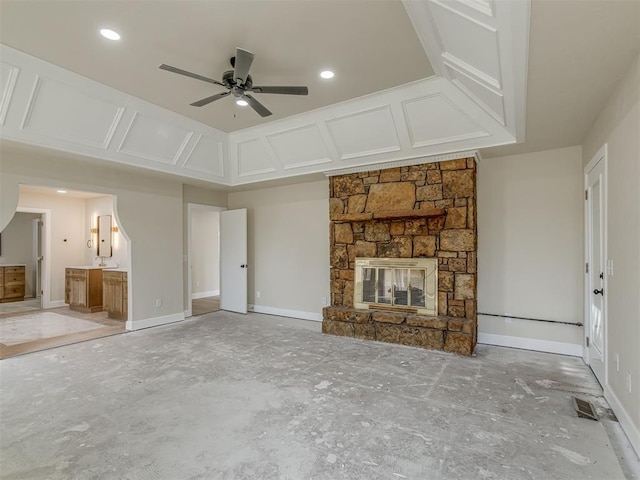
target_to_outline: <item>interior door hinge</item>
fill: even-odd
[[[586,346],[589,347],[590,345],[590,341],[589,337],[586,337]]]
[[[588,275],[589,271],[589,264],[588,262],[584,265],[586,265],[586,272]]]
[[[588,200],[588,189],[586,189],[585,192],[585,200]]]

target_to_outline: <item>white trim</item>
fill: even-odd
[[[466,151],[429,156],[422,156],[400,160],[380,163],[376,163],[340,169],[329,170],[322,172],[327,176],[332,176],[356,173],[406,166],[410,166],[422,164],[453,160],[465,158],[474,157],[477,163],[480,161],[479,150],[469,150]]]
[[[15,212],[41,214],[43,223],[42,238],[43,243],[42,248],[43,262],[42,260],[41,283],[42,294],[41,299],[41,308],[45,309],[50,308],[54,308],[65,305],[64,300],[51,301],[51,217],[51,210],[47,209],[32,207],[22,207],[18,206]],[[57,302],[63,302],[60,304]]]
[[[543,340],[521,337],[492,334],[479,332],[478,335],[478,343],[492,345],[508,347],[529,350],[573,356],[582,357],[583,353],[583,346],[578,344]]]
[[[589,174],[598,163],[602,160],[602,190],[601,194],[602,202],[602,242],[603,262],[606,266],[608,259],[608,241],[607,210],[608,206],[607,197],[607,156],[608,148],[605,142],[584,168],[584,189],[589,190]],[[583,339],[585,347],[583,351],[583,359],[587,365],[590,365],[589,348],[586,348],[587,338],[590,334],[590,300],[591,291],[589,274],[583,269],[584,280],[583,317],[584,330]],[[608,298],[605,294],[603,303],[604,331],[603,347],[604,377],[604,385],[608,384]],[[584,264],[589,263],[589,267],[593,268],[590,256],[590,234],[589,211],[589,202],[585,199],[583,210],[584,214]],[[603,287],[604,291],[608,292],[608,274],[604,274]]]
[[[185,319],[184,312],[177,313],[163,316],[144,319],[138,320],[128,320],[126,323],[126,329],[132,331],[154,327],[182,321]]]
[[[193,293],[191,296],[192,299],[197,299],[209,297],[213,296],[217,296],[220,294],[220,290],[214,290],[210,291],[196,293]]]
[[[258,313],[288,317],[321,322],[322,320],[322,313],[318,312],[310,312],[286,309],[256,305],[249,305],[249,310]]]
[[[191,235],[192,237],[192,215],[194,210],[202,210],[222,212],[228,208],[188,202],[187,205],[187,252],[185,260],[187,264],[187,273],[186,277],[187,285],[187,299],[202,298],[194,296],[193,292],[192,277],[191,273],[192,271]],[[185,317],[187,318],[192,316],[192,304],[190,299],[187,308],[184,312]],[[218,238],[218,261],[220,258],[220,254],[221,254],[219,246],[220,243]],[[217,294],[219,296],[219,289]]]
[[[619,422],[631,445],[639,457],[640,455],[640,431],[634,423],[625,408],[624,408],[616,395],[609,385],[605,385],[604,390],[604,396],[614,412]]]

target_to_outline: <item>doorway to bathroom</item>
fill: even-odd
[[[68,304],[68,267],[81,268],[96,268],[100,263],[106,268],[127,268],[129,263],[128,242],[113,220],[111,255],[106,258],[98,258],[97,241],[97,223],[99,216],[115,216],[113,195],[73,191],[62,188],[20,185],[18,204],[13,218],[2,232],[2,248],[0,258],[0,358],[4,358],[114,334],[126,331],[125,321],[111,318],[102,308],[89,311],[72,310]],[[98,286],[102,293],[102,280]]]

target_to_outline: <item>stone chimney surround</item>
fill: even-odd
[[[466,355],[472,355],[477,340],[477,293],[476,165],[474,157],[342,175],[330,176],[330,233],[331,305],[323,310],[323,333],[441,350]],[[396,311],[354,308],[354,270],[356,257],[383,258],[438,258],[438,316],[419,315],[406,311]]]

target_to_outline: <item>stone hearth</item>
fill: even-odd
[[[476,166],[473,157],[454,160],[330,177],[331,306],[323,310],[323,333],[355,337],[449,351],[466,355],[471,355],[476,344],[477,330],[476,256],[477,251],[476,204]],[[413,313],[354,308],[354,270],[356,257],[383,258],[412,258],[425,257],[438,259],[438,316],[417,315]]]

